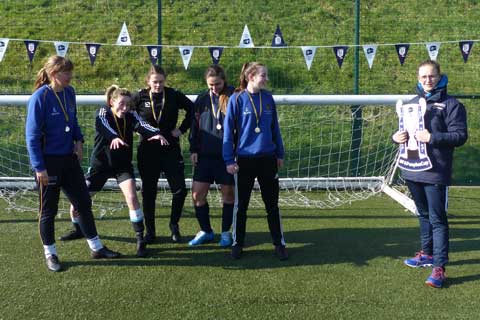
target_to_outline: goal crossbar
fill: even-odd
[[[395,106],[395,103],[399,100],[406,102],[415,96],[413,95],[403,95],[398,94],[394,95],[273,95],[276,104],[283,105],[390,105]],[[10,105],[25,106],[31,95],[0,95],[0,105]],[[99,105],[104,103],[105,99],[104,95],[77,95],[77,105]],[[186,95],[190,100],[195,101],[197,95]]]

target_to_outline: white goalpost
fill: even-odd
[[[330,208],[368,198],[383,191],[411,212],[415,212],[413,201],[390,185],[395,173],[398,148],[391,142],[391,136],[398,126],[398,121],[394,106],[398,100],[407,101],[414,96],[408,95],[274,95],[278,110],[280,126],[286,150],[285,166],[279,173],[281,191],[280,206],[320,208]],[[36,211],[38,203],[33,175],[29,167],[29,161],[24,139],[24,127],[28,95],[0,95],[0,126],[2,133],[0,140],[0,197],[8,201],[10,209],[15,209]],[[84,155],[82,166],[87,169],[93,142],[95,109],[104,103],[104,97],[100,95],[78,95],[77,100],[79,121],[86,139]],[[115,181],[111,180],[106,184],[105,191],[97,194],[94,199],[94,208],[102,214],[124,208],[124,201],[118,195]],[[158,206],[169,206],[171,198],[166,179],[160,179],[159,186]],[[186,162],[187,187],[191,186],[191,167],[188,160],[188,141],[183,137],[182,148]],[[209,194],[211,205],[220,204],[220,194],[213,189]],[[251,203],[253,207],[264,207],[258,193],[254,192]],[[59,209],[65,211],[68,206],[65,202]],[[195,101],[196,95],[187,95],[191,100]],[[137,179],[138,188],[142,183]],[[187,198],[186,205],[190,203]]]

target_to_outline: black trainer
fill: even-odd
[[[140,241],[137,241],[136,250],[137,248],[136,256],[138,257],[142,257],[142,258],[147,256],[146,243],[146,242],[142,240],[138,240]]]
[[[59,240],[62,241],[69,241],[84,238],[84,236],[81,231],[80,229],[72,229],[65,234],[59,237]]]
[[[242,246],[238,245],[234,245],[236,246],[232,246],[231,255],[233,259],[240,259],[240,258],[242,254],[243,250]]]
[[[171,238],[172,242],[176,243],[180,243],[182,239],[181,240],[181,235],[179,231],[179,227],[178,224],[170,224],[171,236]]]
[[[91,257],[94,259],[112,259],[120,257],[121,254],[118,252],[113,251],[104,246],[103,248],[97,251],[91,251]]]
[[[275,248],[275,253],[279,259],[279,260],[283,261],[288,259],[288,254],[285,246],[281,245],[276,245]]]
[[[58,258],[56,255],[51,255],[46,259],[46,263],[48,270],[54,272],[58,272],[62,270],[62,268]]]

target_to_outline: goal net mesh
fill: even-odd
[[[392,105],[363,105],[354,107],[346,105],[278,105],[279,121],[286,152],[285,165],[279,172],[281,192],[280,199],[280,207],[301,207],[330,208],[370,197],[381,191],[383,183],[389,180],[394,171],[397,148],[391,141],[391,135],[397,126],[397,117]],[[26,113],[26,106],[0,106],[0,125],[2,132],[0,139],[0,197],[8,202],[10,210],[38,211],[38,197],[25,145],[24,128]],[[103,191],[96,194],[93,198],[94,211],[96,215],[103,215],[126,207],[122,196],[114,181],[109,181]],[[99,106],[87,105],[78,105],[79,122],[85,136],[84,157],[82,165],[86,173],[93,145],[95,109]],[[185,163],[185,171],[187,186],[191,186],[192,169],[188,149],[188,139],[183,135],[181,142]],[[159,182],[158,206],[170,207],[171,195],[165,180],[162,176]],[[221,206],[221,197],[217,186],[213,185],[209,195],[209,203],[213,206]],[[263,207],[258,186],[255,184],[250,207]],[[68,211],[68,203],[62,194],[59,209],[60,213]],[[140,189],[141,185],[136,172],[139,198],[141,200]],[[185,208],[192,207],[191,200],[187,197]],[[136,140],[134,148],[134,162],[136,158]]]

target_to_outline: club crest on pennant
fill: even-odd
[[[408,134],[408,140],[399,146],[400,151],[397,163],[399,168],[409,171],[417,172],[432,169],[432,164],[427,152],[427,148],[426,143],[422,142],[416,140],[415,135],[417,131],[421,131],[425,129],[424,120],[424,116],[427,108],[425,99],[421,98],[418,104],[404,104],[400,99],[395,106],[399,121],[399,131],[406,131]]]

